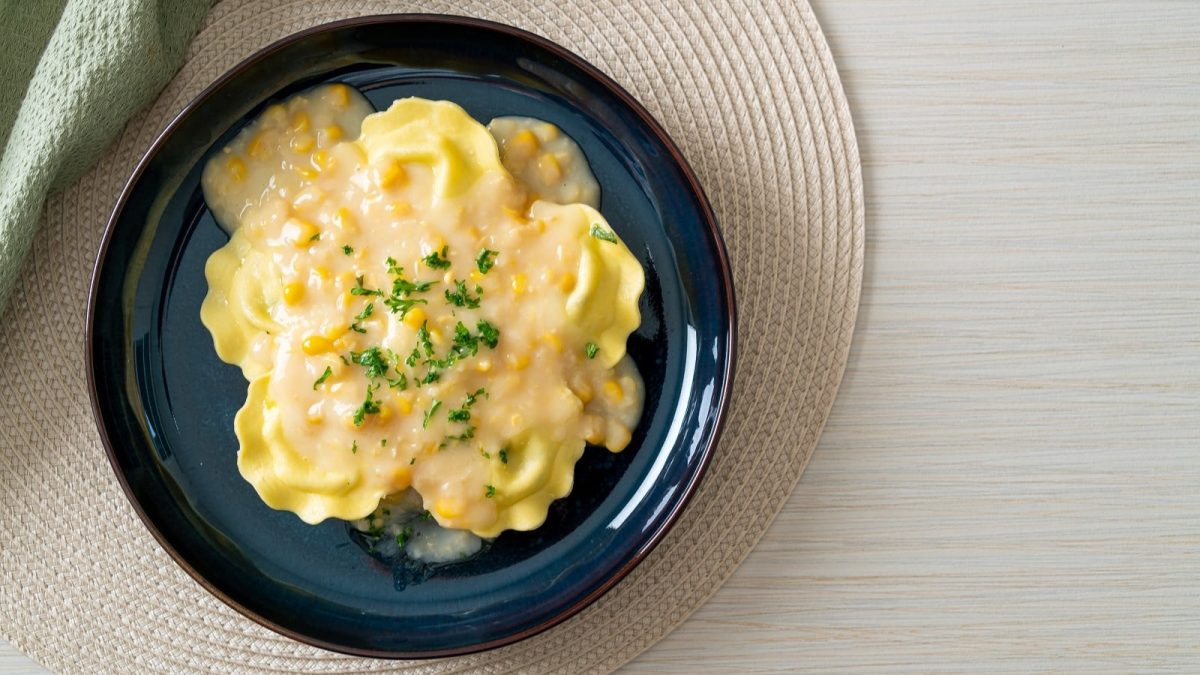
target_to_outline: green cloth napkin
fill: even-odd
[[[0,310],[4,307],[23,258],[30,245],[47,194],[66,187],[93,164],[135,111],[150,102],[181,64],[187,44],[206,13],[211,0],[0,0],[0,121],[0,268]]]

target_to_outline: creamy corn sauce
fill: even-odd
[[[636,305],[644,284],[643,270],[608,222],[586,203],[557,203],[546,198],[568,194],[595,199],[594,179],[577,147],[537,121],[535,153],[555,156],[562,175],[545,174],[543,182],[526,183],[530,158],[511,172],[490,132],[453,103],[412,98],[398,100],[386,111],[372,114],[362,95],[341,84],[310,89],[268,109],[209,162],[202,177],[205,199],[232,237],[205,265],[209,289],[200,314],[221,359],[240,366],[249,383],[246,403],[236,415],[240,471],[269,506],[294,512],[307,522],[367,519],[386,497],[412,490],[437,524],[491,538],[506,529],[530,530],[542,524],[550,502],[571,492],[575,464],[588,442],[619,452],[627,445],[642,409],[643,384],[624,346],[641,319]]]
[[[562,204],[581,203],[597,209],[599,205],[599,186],[582,152],[576,143],[553,124],[529,117],[507,116],[494,118],[486,127],[498,143],[502,163],[518,182],[528,189],[530,201],[541,199]]]

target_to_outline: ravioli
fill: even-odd
[[[271,107],[215,155],[204,170],[205,199],[232,238],[205,265],[209,288],[200,316],[224,362],[238,365],[250,384],[235,421],[239,470],[266,504],[316,524],[328,518],[367,519],[383,501],[413,491],[439,525],[492,538],[504,530],[532,530],[543,523],[550,503],[572,491],[576,463],[590,442],[613,451],[625,449],[641,414],[644,389],[636,367],[626,353],[627,336],[640,324],[638,302],[644,286],[644,270],[594,204],[553,202],[548,197],[576,194],[583,174],[577,168],[531,187],[514,174],[495,137],[455,103],[414,98],[396,100],[387,111],[372,113],[362,96],[345,85],[318,86]],[[534,146],[557,163],[590,171],[577,145]]]

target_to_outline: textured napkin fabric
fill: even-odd
[[[187,44],[209,7],[209,0],[0,0],[0,127],[0,144],[5,148],[0,163],[0,305],[2,309],[30,242],[47,194],[65,187],[83,173],[110,143],[135,110],[150,102],[181,64]]]

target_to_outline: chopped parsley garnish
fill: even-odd
[[[314,242],[319,240],[321,236],[320,233],[316,233],[309,238],[308,242]]]
[[[502,464],[508,464],[508,452],[507,448],[499,450],[499,458]]]
[[[604,241],[612,243],[618,243],[618,240],[613,232],[605,229],[600,226],[599,223],[593,223],[590,231],[590,235],[595,238]]]
[[[369,414],[378,414],[381,410],[379,402],[373,398],[375,387],[373,386],[367,388],[367,396],[363,403],[355,410],[352,420],[355,426],[361,426],[365,420],[365,416]]]
[[[407,356],[405,360],[405,364],[409,367],[415,367],[418,362],[420,358],[420,352],[418,347],[414,347],[412,352]]]
[[[428,521],[433,520],[433,516],[429,510],[423,510],[418,516],[418,518],[424,521]]]
[[[495,349],[498,343],[500,332],[489,322],[485,320],[478,320],[476,327],[479,334],[479,339],[490,348]]]
[[[364,275],[358,275],[356,278],[356,286],[350,290],[352,295],[363,296],[382,296],[384,295],[382,291],[377,289],[370,289],[363,286]]]
[[[431,406],[424,414],[424,417],[422,427],[426,429],[433,416],[443,403],[440,399],[433,399]]]
[[[387,445],[387,438],[381,438],[380,441],[380,446],[382,447],[386,447]]]
[[[585,354],[588,359],[594,359],[598,353],[599,349],[598,345],[593,342],[588,342],[585,347]]]
[[[352,441],[352,447],[351,449],[353,454],[356,454],[358,449],[357,440]]]
[[[423,282],[413,282],[403,277],[404,272],[403,268],[398,266],[397,261],[391,257],[387,257],[386,262],[388,273],[396,277],[392,282],[391,293],[385,298],[384,302],[393,313],[399,313],[402,319],[417,304],[427,304],[427,300],[409,297],[413,294],[427,292],[434,282],[429,281]],[[378,295],[385,295],[381,290]]]
[[[486,485],[485,496],[487,498],[492,498],[496,495],[496,490],[494,486],[489,484],[490,485]]]
[[[410,465],[414,465],[417,458],[413,457],[411,458],[410,459]]]
[[[447,436],[440,445],[439,447],[444,447],[453,441],[466,441],[472,439],[474,436],[476,429],[473,425],[468,425],[462,434]]]
[[[487,459],[491,459],[491,453],[490,453],[486,451],[481,448],[480,451],[482,456]]]
[[[404,527],[401,532],[396,535],[396,544],[398,548],[404,548],[407,543],[413,534],[413,530],[408,527]]]
[[[443,246],[440,251],[436,251],[421,259],[430,269],[447,269],[451,266],[451,262],[447,259],[448,251],[448,246]]]
[[[355,322],[350,325],[350,329],[356,332],[364,334],[366,333],[366,329],[361,326],[360,323],[361,322],[372,316],[374,309],[374,303],[368,303],[360,313],[355,316]]]
[[[356,364],[366,368],[366,376],[370,379],[378,377],[386,377],[388,371],[390,366],[388,361],[379,347],[372,347],[368,349],[360,352],[351,351],[351,361]]]
[[[455,280],[454,285],[454,290],[447,289],[444,293],[444,297],[448,303],[458,307],[475,308],[479,307],[481,298],[477,296],[479,295],[482,289],[476,285],[476,296],[472,297],[469,292],[464,281]]]
[[[470,408],[475,404],[478,397],[488,395],[486,389],[480,388],[475,391],[466,395],[461,406],[449,411],[447,416],[450,422],[467,423],[471,418]],[[452,441],[462,441],[469,440],[474,437],[476,429],[473,425],[467,424],[462,434],[447,436],[440,445],[444,447]],[[490,457],[485,451],[484,455]]]
[[[429,332],[427,326],[427,321],[421,323],[416,335],[418,345],[424,352],[427,357],[433,357],[433,348]]]
[[[469,330],[462,322],[458,322],[455,327],[455,331],[452,340],[451,352],[459,358],[464,358],[475,355],[478,349],[478,338],[472,335]]]
[[[482,274],[487,274],[495,264],[496,257],[499,252],[484,248],[479,253],[475,261],[478,269]]]
[[[331,367],[327,366],[321,376],[314,381],[313,386],[313,390],[315,390],[329,378],[333,375]]]
[[[398,377],[393,379],[388,379],[389,387],[403,391],[407,389],[408,385],[408,379],[406,374],[402,372],[398,372]]]
[[[344,255],[348,256],[352,254],[354,250],[351,246],[347,245],[343,245],[342,248]]]

